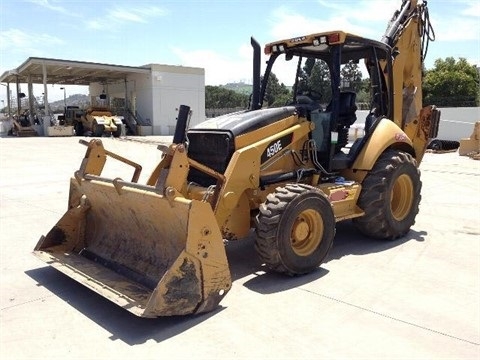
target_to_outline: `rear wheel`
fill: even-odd
[[[271,270],[292,275],[302,274],[310,272],[317,268],[323,261],[331,247],[335,233],[335,220],[332,207],[326,196],[317,189],[311,186],[303,184],[290,184],[283,187],[278,187],[275,192],[268,195],[266,201],[260,206],[259,213],[256,218],[256,236],[255,248],[260,257]]]
[[[379,158],[371,171],[365,178],[362,184],[362,191],[359,198],[358,205],[365,211],[365,215],[353,220],[359,230],[366,235],[374,238],[392,240],[405,235],[415,223],[415,218],[418,213],[419,209],[421,187],[420,172],[416,166],[416,162],[410,154],[394,150],[386,150]]]

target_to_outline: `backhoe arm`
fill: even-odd
[[[422,93],[423,63],[428,46],[428,40],[434,40],[434,35],[429,21],[427,4],[426,0],[419,4],[416,0],[404,0],[401,9],[395,12],[381,41],[386,43],[392,47],[394,56],[393,67],[393,93],[394,99],[393,120],[406,134],[413,142],[417,160],[419,163],[424,153],[430,137],[435,136],[439,115],[436,110],[432,108],[424,109],[422,113]],[[381,68],[386,69],[385,62]]]

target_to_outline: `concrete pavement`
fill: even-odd
[[[254,251],[252,239],[230,243],[227,250],[234,283],[218,310],[206,315],[152,319],[138,318],[36,259],[31,253],[40,235],[46,234],[66,210],[69,178],[79,166],[86,148],[78,143],[78,138],[22,138],[2,137],[0,144],[0,359],[230,359],[480,359],[480,162],[453,153],[439,154],[427,153],[421,166],[423,186],[421,208],[415,226],[407,236],[394,242],[375,241],[359,235],[349,222],[338,224],[334,246],[325,264],[309,275],[291,278],[265,272]],[[122,139],[103,139],[106,148],[126,156],[143,165],[145,178],[161,156],[155,145],[166,138],[148,137],[134,141]],[[118,177],[115,167],[106,170]]]

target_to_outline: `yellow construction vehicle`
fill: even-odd
[[[426,2],[404,0],[399,11],[395,12],[382,41],[374,41],[341,31],[323,32],[270,43],[263,48],[269,57],[262,82],[260,75],[260,45],[253,39],[254,84],[250,109],[214,118],[188,129],[189,107],[181,105],[172,145],[158,147],[164,156],[144,185],[138,182],[141,166],[104,148],[100,139],[90,140],[83,163],[71,179],[68,210],[46,236],[42,236],[34,250],[35,256],[138,316],[151,317],[200,313],[214,310],[230,289],[232,284],[225,248],[227,242],[247,237],[253,226],[256,234],[255,247],[263,263],[272,270],[291,275],[305,274],[317,268],[326,257],[334,239],[336,222],[351,218],[362,233],[375,238],[390,240],[407,235],[419,210],[421,183],[418,167],[430,139],[436,136],[440,114],[434,106],[422,107],[422,65],[428,40],[432,38]],[[371,106],[363,135],[350,144],[348,130],[356,120],[355,92],[342,90],[341,67],[352,62],[364,64],[370,79]],[[276,63],[283,60],[295,71],[292,100],[287,105],[276,108],[262,108],[269,78]],[[132,167],[132,179],[106,178],[101,174],[108,157],[118,160]],[[316,94],[305,69],[311,65],[327,70],[329,82],[328,95]]]
[[[81,109],[77,106],[69,106],[65,107],[64,115],[60,125],[73,126],[76,135],[78,136],[89,135],[97,137],[101,137],[106,133],[110,134],[115,137],[119,137],[122,132],[123,120],[123,116],[113,115],[109,107],[105,105],[94,104],[85,110]]]
[[[96,137],[101,137],[106,133],[108,133],[115,137],[119,137],[122,132],[123,120],[122,116],[113,115],[108,106],[92,106],[82,113],[80,121],[74,123],[75,128],[78,135],[82,135],[87,132]]]

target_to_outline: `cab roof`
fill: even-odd
[[[342,50],[342,54],[347,53],[348,60],[356,60],[368,57],[371,52],[372,47],[382,50],[388,54],[391,50],[390,46],[382,42],[365,38],[352,34],[341,31],[331,31],[311,34],[273,42],[265,45],[264,49],[265,55],[271,55],[284,53],[288,55],[296,55],[309,56],[321,58],[329,54],[329,46],[343,44]]]

